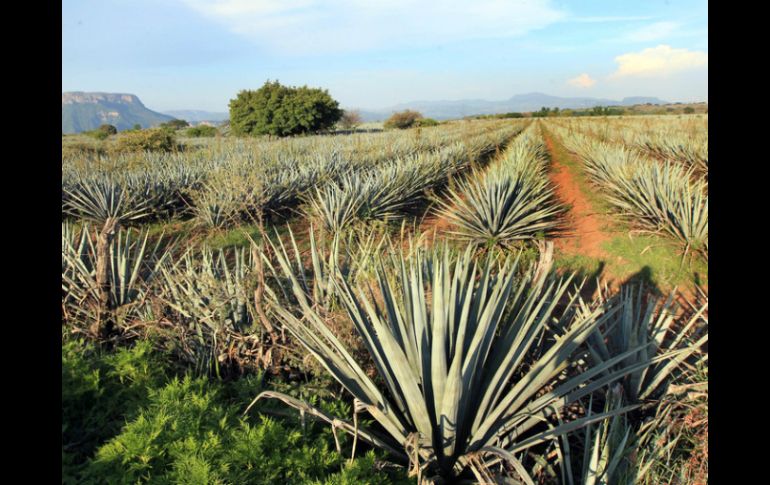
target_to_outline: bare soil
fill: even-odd
[[[570,255],[580,255],[598,258],[605,258],[609,257],[601,246],[612,237],[605,229],[610,223],[606,217],[595,210],[578,182],[572,168],[565,164],[560,153],[555,150],[555,143],[550,134],[544,133],[544,137],[547,149],[551,155],[551,169],[549,176],[554,186],[557,198],[563,203],[568,205],[569,209],[564,216],[565,224],[565,229],[559,236],[554,239],[554,247],[562,253]]]

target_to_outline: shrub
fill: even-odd
[[[264,135],[287,136],[330,129],[342,116],[342,111],[339,107],[339,103],[330,96],[326,90],[316,88],[283,86],[278,81],[272,82],[268,81],[257,91],[243,90],[230,103],[230,119],[232,132],[237,135]]]
[[[88,132],[89,135],[97,139],[101,140],[105,139],[111,135],[117,134],[117,129],[115,126],[108,124],[102,124],[96,129]]]
[[[692,107],[685,107],[684,109],[684,113],[687,114],[693,114],[695,111],[696,110]]]
[[[69,341],[62,345],[62,471],[64,483],[79,483],[76,477],[88,456],[92,455],[95,449],[120,430],[125,418],[131,418],[148,396],[148,388],[159,384],[164,380],[165,364],[153,353],[149,342],[142,342],[130,349],[121,349],[114,353],[104,353],[93,345],[77,341]]]
[[[255,484],[290,483],[324,483],[333,484],[354,483],[385,484],[395,482],[388,475],[373,469],[375,455],[372,451],[345,466],[352,439],[338,432],[345,454],[336,452],[331,429],[311,421],[304,430],[263,415],[241,418],[242,406],[230,404],[223,394],[221,385],[211,384],[207,379],[186,377],[181,379],[174,378],[164,386],[150,390],[146,405],[125,424],[120,433],[99,448],[84,470],[85,483],[104,483],[246,483]],[[401,483],[405,482],[402,476],[395,478]]]
[[[116,127],[112,125],[108,124],[102,124],[98,129],[98,131],[104,132],[108,134],[108,135],[112,135],[117,134],[118,131]]]
[[[434,119],[430,118],[419,118],[421,119],[417,119],[414,123],[414,126],[419,127],[430,127],[439,125],[440,123]]]
[[[164,123],[159,126],[162,128],[169,128],[175,130],[191,126],[187,121],[178,119],[174,119]]]
[[[116,151],[174,151],[177,147],[174,135],[165,129],[151,129],[134,132],[123,132],[118,138],[116,147]]]
[[[347,463],[352,451],[352,438],[337,431],[342,454],[337,452],[333,432],[328,425],[311,420],[301,428],[298,418],[280,419],[267,418],[259,412],[265,407],[259,404],[243,418],[243,401],[251,400],[262,387],[262,377],[251,374],[231,382],[177,376],[178,367],[168,362],[168,355],[154,349],[150,341],[140,341],[131,347],[108,351],[93,344],[67,339],[62,342],[62,484],[99,483],[251,483],[255,484],[296,483],[337,485],[359,483],[374,485],[415,483],[406,479],[405,472],[385,473],[374,468],[376,454],[359,441],[355,461]],[[314,394],[311,401],[333,416],[349,416],[352,411],[349,404],[338,399],[322,400]],[[363,418],[361,422],[365,426],[370,420]]]
[[[216,127],[205,125],[202,125],[194,127],[188,129],[185,134],[190,137],[213,137],[217,135],[218,131]]]
[[[393,113],[389,119],[385,121],[384,126],[387,129],[397,128],[400,129],[404,129],[412,127],[418,119],[422,119],[423,115],[416,111],[407,110],[399,112]]]
[[[339,124],[341,128],[348,130],[354,129],[363,122],[359,112],[357,111],[347,111],[346,109],[340,119]]]

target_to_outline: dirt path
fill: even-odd
[[[565,157],[574,157],[554,141],[551,134],[543,129],[543,135],[546,146],[551,156],[551,169],[549,176],[555,188],[555,193],[561,202],[568,205],[569,209],[565,215],[566,228],[563,234],[554,239],[554,248],[565,254],[587,256],[597,258],[604,258],[608,256],[602,247],[603,243],[611,239],[611,235],[604,229],[611,223],[603,214],[596,212],[581,186],[575,178],[574,166],[565,163]]]

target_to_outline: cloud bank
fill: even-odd
[[[658,45],[657,47],[645,49],[639,52],[632,52],[618,56],[614,59],[618,64],[618,69],[609,77],[613,78],[636,77],[655,77],[666,76],[673,73],[690,70],[706,66],[708,62],[708,53],[700,51],[693,51],[686,49],[675,49],[668,45]]]

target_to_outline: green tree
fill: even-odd
[[[339,103],[330,96],[327,90],[316,88],[283,86],[278,81],[272,82],[268,81],[257,91],[243,90],[229,103],[230,113],[230,123],[233,134],[254,136],[266,134],[278,136],[287,136],[330,129],[341,117],[343,112],[339,107]]]

